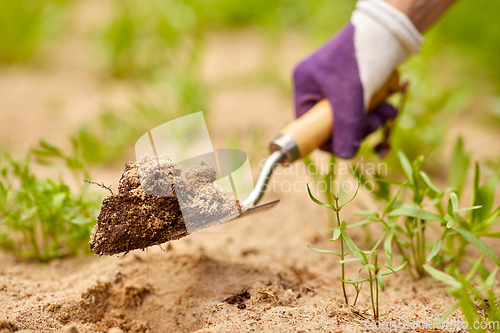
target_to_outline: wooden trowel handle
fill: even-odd
[[[298,148],[301,157],[307,156],[315,149],[319,147],[323,144],[330,138],[334,120],[331,105],[326,99],[323,99],[303,115],[284,127],[280,134],[283,135],[289,135],[295,142]],[[397,72],[395,71],[384,86],[372,97],[369,107],[369,111],[373,110],[387,99],[391,95],[399,90],[399,77]]]

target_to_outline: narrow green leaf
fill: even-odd
[[[370,271],[374,271],[375,270],[375,266],[372,264],[366,264],[361,268],[359,269],[359,273],[360,272],[364,270]]]
[[[385,282],[383,278],[383,275],[379,274],[377,274],[376,277],[379,285],[382,291],[385,291]]]
[[[453,211],[454,212],[456,212],[459,208],[459,203],[458,198],[456,194],[457,193],[452,192],[451,194],[450,192],[450,197],[452,205]]]
[[[469,211],[474,210],[481,208],[483,207],[481,206],[471,206],[473,207],[468,207],[459,209],[455,211],[456,213]]]
[[[370,252],[371,253],[375,253],[377,250],[380,244],[385,237],[386,236],[386,232],[384,231],[382,235],[377,242],[373,247]]]
[[[346,230],[347,229],[347,225],[346,221],[342,221],[341,224],[340,228],[343,230]]]
[[[412,187],[409,183],[408,185],[408,181],[403,182],[391,180],[380,178],[378,178],[377,181],[383,183],[394,185],[396,185],[408,187]]]
[[[340,237],[341,231],[339,227],[335,228],[334,229],[333,236],[331,240],[334,241],[338,239]]]
[[[450,197],[448,200],[447,210],[447,214],[450,216],[454,216],[453,205]]]
[[[441,238],[437,241],[436,241],[430,254],[428,255],[427,260],[428,262],[432,261],[434,257],[438,254],[441,248],[442,242],[442,238]]]
[[[391,229],[388,234],[384,241],[384,252],[389,265],[390,266],[392,266],[393,255],[392,246],[392,242],[394,234],[394,230],[392,229]]]
[[[398,191],[394,197],[389,201],[383,212],[382,216],[383,216],[384,218],[387,213],[392,207],[396,201],[402,189],[406,183],[406,180],[401,187],[398,189]]]
[[[483,259],[485,257],[481,256],[479,257],[481,258],[476,259],[471,268],[465,277],[466,282],[467,281],[471,281],[470,280],[474,275],[480,267]]]
[[[307,245],[310,250],[317,253],[331,254],[341,257],[341,255],[335,252],[327,250],[323,250],[312,247],[308,245]]]
[[[348,247],[355,257],[360,260],[363,264],[367,264],[366,256],[357,246],[354,242],[349,236],[346,231],[342,229],[341,232],[344,239]]]
[[[392,268],[388,266],[383,266],[387,268],[389,269],[379,272],[379,274],[384,275],[395,274],[404,269],[407,263],[407,262],[404,263],[394,268]]]
[[[496,267],[490,274],[484,283],[485,285],[485,291],[489,291],[493,288],[495,284],[496,278],[497,272],[498,274],[499,267]]]
[[[453,217],[449,219],[446,225],[446,226],[448,229],[452,228],[455,224],[456,220],[455,222],[455,217],[454,219]]]
[[[474,174],[472,191],[471,200],[471,205],[474,206],[476,201],[478,190],[479,192],[479,186],[480,168],[478,162],[477,163],[476,161],[475,166]]]
[[[458,226],[454,226],[453,229],[455,230],[465,239],[473,246],[477,249],[482,253],[487,256],[492,260],[499,266],[500,266],[500,258],[491,248],[478,238],[467,230]]]
[[[482,230],[484,230],[488,228],[497,222],[500,217],[500,207],[499,207],[496,209],[488,216],[482,221],[474,226],[474,228],[478,228],[478,227]]]
[[[441,199],[440,197],[437,197],[433,199],[424,203],[423,202],[423,206],[434,206],[440,203]]]
[[[356,227],[366,225],[371,223],[375,221],[372,220],[362,220],[362,221],[350,224],[346,226],[346,229],[350,229]]]
[[[318,200],[313,196],[311,192],[308,184],[307,183],[307,188],[309,196],[310,197],[312,201],[321,206],[326,207],[332,209],[334,208],[330,205],[322,202]]]
[[[362,182],[358,179],[357,187],[355,192],[353,196],[352,195],[351,199],[346,202],[339,207],[339,209],[341,209],[348,204],[353,201],[356,196],[357,196],[361,183]]]
[[[363,216],[378,216],[378,212],[374,210],[361,210],[363,211],[359,211],[355,213],[354,214],[354,215]]]
[[[336,261],[336,262],[341,264],[346,263],[355,262],[362,261],[361,259],[357,258],[349,258],[351,259],[347,259]]]
[[[438,187],[434,184],[430,178],[424,171],[420,171],[420,174],[424,181],[428,186],[429,188],[438,193],[442,193],[441,192]]]
[[[478,237],[487,237],[496,238],[500,238],[500,231],[496,232],[482,231],[478,232],[473,233]]]
[[[45,152],[40,152],[46,154],[43,156],[53,156],[60,157],[64,155],[61,150],[54,145],[47,141],[42,139],[42,140],[39,141],[39,143],[45,150]]]
[[[499,180],[498,176],[493,176],[486,181],[477,191],[475,201],[473,205],[476,206],[482,206],[482,208],[478,210],[473,211],[472,216],[471,222],[473,225],[478,223],[484,220],[490,213],[492,209],[495,197],[495,193],[498,186]]]
[[[404,241],[399,240],[396,242],[406,248],[410,248],[411,247],[411,243],[408,241],[404,240]]]
[[[457,293],[455,296],[459,301],[462,314],[464,315],[471,328],[473,327],[473,323],[477,321],[478,315],[476,306],[470,297],[468,293]],[[473,332],[477,332],[480,330],[473,330]]]
[[[411,164],[406,156],[402,151],[398,151],[398,157],[400,161],[400,163],[407,177],[411,184],[414,184],[413,169],[411,165]]]
[[[368,281],[368,279],[367,278],[363,278],[358,280],[345,280],[341,278],[339,278],[340,281],[350,284],[357,284],[362,283]]]
[[[411,206],[407,205],[396,209],[390,212],[388,216],[408,216],[425,220],[433,221],[437,221],[444,222],[444,221],[443,217],[420,208],[415,206]]]
[[[445,283],[453,287],[458,288],[462,288],[462,284],[460,282],[450,275],[449,275],[426,264],[424,264],[423,267],[431,276],[437,280]]]

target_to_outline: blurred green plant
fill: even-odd
[[[30,60],[33,56],[39,50],[43,43],[56,34],[62,26],[65,16],[66,4],[73,0],[24,0],[20,1],[4,0],[0,0],[0,63],[16,63]]]
[[[40,179],[35,176],[30,169],[29,158],[21,161],[16,161],[7,154],[1,152],[0,157],[0,246],[22,258],[32,258],[42,262],[47,260],[68,255],[76,255],[89,253],[88,246],[88,240],[101,200],[100,196],[88,191],[88,185],[83,185],[76,191],[72,191],[68,185],[62,180]],[[75,166],[75,172],[80,167]]]
[[[484,237],[500,237],[500,233],[491,231],[493,226],[499,221],[500,213],[500,207],[493,209],[494,200],[499,181],[498,174],[491,177],[481,185],[479,180],[480,176],[480,168],[476,163],[472,192],[471,204],[467,207],[460,207],[460,196],[465,183],[471,154],[463,151],[463,142],[459,139],[454,150],[449,169],[449,186],[442,191],[420,167],[425,160],[423,156],[419,157],[411,163],[402,152],[398,152],[399,160],[407,178],[404,182],[380,179],[375,182],[394,184],[400,187],[395,196],[388,200],[385,195],[378,198],[387,203],[381,215],[376,211],[363,211],[358,214],[368,217],[359,224],[380,223],[388,234],[384,246],[387,258],[392,258],[392,247],[394,243],[397,247],[399,252],[407,262],[411,274],[415,277],[421,277],[425,274],[424,265],[427,261],[434,261],[437,265],[448,263],[455,268],[465,257],[466,253],[465,249],[470,244],[500,266],[500,259],[496,253],[479,238]],[[438,240],[434,242],[426,241],[426,231],[431,225],[438,235]],[[402,193],[403,189],[411,191],[411,199],[407,199]],[[428,211],[426,207],[433,207],[435,212]],[[426,250],[428,247],[432,250],[427,254]],[[403,224],[398,223],[402,217]]]
[[[291,0],[276,0],[272,1],[260,0],[249,2],[242,0],[186,0],[196,13],[200,27],[204,28],[257,26],[264,27],[268,33],[270,29],[281,31],[287,28],[299,26],[315,33],[318,38],[315,43],[328,37],[336,30],[346,23],[355,4],[355,0],[335,0],[331,1],[313,0],[309,1]]]
[[[450,286],[446,291],[456,298],[457,303],[448,309],[440,318],[442,326],[446,325],[447,318],[459,308],[468,324],[469,331],[474,333],[485,332],[500,332],[500,310],[498,298],[493,289],[499,268],[497,267],[490,272],[482,264],[483,256],[474,261],[472,266],[468,273],[464,276],[456,267],[448,274],[428,265],[424,265],[424,269],[435,279],[444,283]],[[483,272],[479,273],[482,268]]]
[[[197,22],[197,18],[192,8],[183,1],[175,0],[154,0],[146,2],[138,0],[115,0],[113,4],[113,15],[103,32],[102,46],[106,58],[106,62],[111,72],[114,76],[122,78],[133,77],[150,77],[159,69],[169,67],[173,69],[183,63],[191,52],[183,52],[179,51],[192,44]]]
[[[496,84],[497,92],[500,87],[500,69],[497,65],[500,52],[500,47],[499,43],[494,42],[500,33],[500,22],[497,17],[497,13],[500,12],[500,5],[499,1],[489,0],[484,2],[478,7],[476,3],[465,1],[458,1],[432,31],[433,46],[432,55],[442,54],[443,57],[460,54],[459,58],[453,61],[460,61],[460,65],[464,67],[462,73],[462,80],[473,80],[474,83],[484,82],[487,77]],[[485,88],[481,84],[480,89]]]
[[[106,65],[112,75],[121,78],[150,78],[162,73],[182,69],[188,63],[194,63],[203,41],[205,31],[209,29],[246,27],[250,26],[259,27],[269,35],[275,36],[287,28],[300,26],[309,31],[314,31],[314,45],[321,43],[348,20],[348,16],[354,7],[354,1],[342,1],[338,0],[326,2],[320,0],[306,1],[290,1],[278,0],[272,1],[258,0],[250,2],[241,0],[230,1],[226,0],[209,0],[205,1],[195,0],[156,0],[145,2],[138,0],[114,0],[113,5],[113,15],[100,35],[101,48],[104,52]]]
[[[41,140],[38,147],[34,150],[35,156],[39,162],[47,164],[53,159],[64,160],[65,165],[70,168],[74,165],[84,166],[88,167],[112,162],[121,157],[132,148],[135,142],[144,132],[171,120],[191,113],[206,110],[206,89],[190,76],[182,77],[170,76],[164,84],[171,93],[169,101],[163,100],[157,103],[137,101],[127,110],[115,110],[111,108],[105,108],[93,123],[83,124],[76,129],[75,133],[70,135],[69,139],[71,143],[71,152],[67,153],[62,149],[45,140]]]

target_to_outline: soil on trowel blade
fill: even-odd
[[[229,216],[236,215],[241,211],[240,204],[231,191],[223,189],[214,184],[216,177],[216,171],[202,160],[199,165],[193,166],[184,172],[166,154],[153,157],[148,155],[143,156],[138,162],[127,162],[119,184],[119,193],[105,198],[102,204],[100,213],[90,239],[90,248],[98,255],[112,255],[137,249],[141,249],[181,238],[195,231],[217,224],[222,219]]]

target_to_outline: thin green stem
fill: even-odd
[[[425,219],[420,221],[421,225],[421,266],[422,266],[422,268],[426,261],[426,244],[425,233],[426,223]]]
[[[402,256],[404,261],[410,263],[410,261],[408,257],[402,248],[400,243],[398,241],[396,233],[394,236],[394,240],[398,249],[398,250]],[[415,281],[416,277],[411,269],[410,265],[408,265],[408,270],[410,274]]]
[[[342,261],[341,265],[342,283],[342,287],[344,299],[346,304],[349,304],[347,295],[344,280],[345,282],[345,265]],[[335,203],[335,211],[337,219],[337,224],[339,228],[341,227],[341,223],[339,211],[340,211],[338,203],[338,198],[336,198]],[[341,260],[343,261],[345,256],[344,251],[344,240],[342,234],[340,235],[341,251]]]
[[[371,302],[374,315],[375,320],[377,320],[376,309],[374,302],[373,285],[373,278],[370,270],[369,272],[369,276],[370,290]]]
[[[421,262],[421,240],[420,233],[418,230],[415,235],[416,237],[415,251],[414,256],[415,264],[417,271],[419,274],[420,276],[420,267],[422,263]]]
[[[411,246],[411,250],[413,258],[413,265],[417,273],[417,274],[421,275],[419,274],[417,258],[417,253],[415,248],[415,244],[413,234],[412,237],[410,239]]]
[[[358,287],[357,285],[356,290],[356,294],[355,299],[353,305],[355,306],[357,302],[359,294],[360,294],[361,289],[362,285],[361,283],[361,286]]]
[[[376,290],[375,288],[376,294],[376,310],[377,308],[376,316],[375,320],[378,321],[379,319],[379,284],[378,279],[375,279],[375,284]]]

